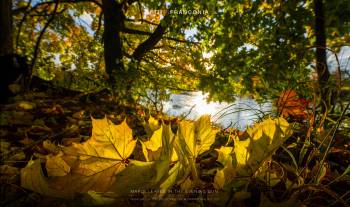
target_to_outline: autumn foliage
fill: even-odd
[[[307,109],[310,103],[311,102],[303,98],[300,98],[296,92],[297,91],[291,90],[287,90],[282,92],[275,104],[277,106],[278,114],[279,114],[284,117],[305,118],[307,118],[308,114]]]
[[[194,189],[203,189],[210,185],[213,190],[221,190],[220,202],[229,201],[229,195],[231,187],[246,184],[248,180],[240,180],[235,176],[251,176],[269,160],[271,156],[284,142],[292,133],[291,127],[287,121],[282,118],[268,119],[247,129],[248,138],[244,140],[234,139],[234,147],[224,146],[216,150],[218,154],[217,160],[223,167],[214,171],[213,183],[201,180],[202,171],[200,157],[210,151],[219,130],[211,125],[210,116],[204,115],[196,121],[183,121],[179,123],[177,132],[173,133],[169,125],[162,124],[158,126],[158,121],[152,118],[145,124],[151,135],[148,141],[141,141],[142,149],[146,161],[131,159],[138,141],[133,139],[132,130],[124,120],[120,125],[115,125],[106,118],[102,119],[92,119],[92,135],[90,139],[82,143],[74,143],[70,146],[56,146],[49,142],[44,142],[44,147],[52,153],[41,158],[29,161],[28,165],[21,170],[21,186],[46,196],[70,199],[76,199],[76,193],[84,194],[90,197],[95,205],[99,202],[107,203],[119,201],[123,198],[128,198],[136,189],[153,200],[163,199],[170,196],[173,188],[179,188],[184,191]],[[158,189],[153,194],[144,192],[153,192],[152,189]]]

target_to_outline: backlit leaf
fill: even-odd
[[[210,117],[209,115],[204,115],[199,118],[196,122],[182,121],[179,126],[178,133],[178,137],[182,146],[187,149],[184,150],[191,155],[189,157],[195,158],[200,154],[210,149],[210,146],[214,143],[216,134],[218,131],[211,126]]]
[[[149,141],[141,142],[142,146],[143,153],[146,159],[146,161],[153,161],[158,160],[162,150],[162,137],[165,136],[172,142],[174,138],[174,134],[172,132],[170,128],[170,125],[166,125],[162,124],[162,126],[158,129],[154,131]],[[176,152],[174,151],[172,155],[172,161],[176,161],[178,159],[177,156]]]
[[[41,165],[37,164],[40,160],[35,160],[33,165],[32,165],[21,170],[21,181],[23,187],[49,196],[71,198],[73,197],[75,193],[92,191],[103,192],[109,189],[115,178],[115,175],[124,170],[127,164],[127,159],[131,154],[135,148],[136,142],[132,137],[132,132],[125,121],[118,125],[114,125],[105,118],[103,119],[92,119],[93,130],[91,138],[82,144],[72,143],[71,146],[62,148],[62,151],[56,155],[47,157],[46,168],[49,178],[44,177],[41,172]],[[51,194],[55,191],[64,191],[64,194]]]
[[[269,118],[260,123],[255,124],[254,126],[246,130],[248,137],[244,140],[240,140],[238,136],[234,138],[234,147],[222,147],[218,150],[218,161],[225,166],[223,169],[218,170],[214,180],[214,186],[218,189],[228,189],[227,186],[235,185],[235,182],[240,181],[234,179],[235,175],[248,177],[253,175],[264,163],[284,142],[292,133],[291,127],[285,119],[281,118],[273,119]]]
[[[144,123],[144,127],[146,131],[147,135],[151,136],[158,128],[159,130],[160,125],[159,127],[159,123],[158,120],[151,116],[150,117],[147,122],[148,123]]]
[[[281,94],[276,104],[278,111],[282,116],[287,117],[291,116],[296,117],[306,118],[308,114],[306,110],[309,103],[310,102],[305,99],[301,98],[298,97],[297,93],[293,90],[287,90],[282,93]]]
[[[231,182],[235,175],[235,170],[233,165],[232,162],[233,148],[231,147],[222,147],[218,150],[218,161],[224,165],[224,168],[220,170],[218,170],[214,178],[214,187],[217,189],[223,189],[225,186],[225,184]]]
[[[162,129],[161,140],[161,146],[159,156],[157,160],[148,162],[143,162],[135,160],[130,160],[130,164],[120,173],[115,176],[115,181],[109,190],[103,195],[110,197],[124,197],[136,190],[144,191],[161,186],[161,188],[168,188],[174,184],[172,182],[168,182],[168,184],[160,184],[165,180],[170,177],[171,170],[169,173],[170,159],[173,153],[173,135],[171,131],[170,126],[164,125],[160,128]],[[158,192],[159,195],[162,192]],[[159,196],[158,194],[153,196]]]
[[[152,133],[153,134],[149,141],[143,142],[141,142],[142,146],[143,153],[146,159],[146,161],[151,161],[155,160],[159,157],[160,153],[160,149],[162,145],[162,137],[163,129],[162,127]]]
[[[179,161],[184,167],[188,171],[182,177],[177,180],[185,179],[189,179],[187,177],[190,172],[192,181],[184,180],[186,184],[182,184],[182,188],[188,188],[188,184],[200,185],[201,181],[198,176],[198,167],[196,163],[196,158],[202,153],[210,149],[210,146],[214,143],[216,134],[218,131],[211,126],[210,117],[209,115],[204,115],[194,122],[186,121],[180,122],[179,127],[175,141],[175,149],[179,158]]]
[[[247,131],[249,138],[243,141],[235,141],[235,152],[238,165],[238,170],[240,174],[248,175],[255,172],[265,160],[271,156],[284,142],[290,136],[292,132],[291,127],[287,121],[283,118],[279,118],[273,119],[269,118],[260,123],[255,124],[253,127],[247,129]]]

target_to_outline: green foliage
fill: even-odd
[[[350,41],[350,18],[349,14],[350,10],[349,2],[347,1],[328,1],[325,3],[326,11],[326,26],[327,32],[329,39],[329,45],[336,46],[341,46],[345,43]]]
[[[175,15],[171,17],[172,21],[167,23],[168,31],[155,47],[150,50],[141,61],[134,60],[132,56],[137,47],[147,39],[161,21],[160,11],[166,9],[166,1],[144,1],[138,3],[128,4],[124,1],[125,7],[124,13],[125,17],[123,24],[130,31],[122,31],[121,37],[123,54],[122,63],[126,70],[117,77],[116,87],[112,88],[120,98],[130,97],[136,100],[141,96],[147,96],[146,89],[155,90],[162,94],[168,89],[174,90],[185,89],[194,89],[198,82],[199,70],[201,66],[199,58],[201,54],[199,45],[191,43],[185,39],[185,29],[191,27],[186,23],[191,21],[192,17]],[[104,23],[100,6],[91,2],[61,2],[58,9],[58,13],[46,31],[39,49],[39,53],[34,70],[34,74],[47,80],[55,79],[57,73],[74,70],[80,77],[80,81],[86,80],[92,83],[75,83],[70,89],[84,91],[92,91],[90,85],[94,84],[98,87],[107,87],[104,62],[103,41]],[[29,57],[33,56],[35,46],[42,30],[53,11],[54,4],[46,1],[36,1],[26,8],[25,12],[19,12],[14,17],[15,31],[18,35],[17,52],[28,55]],[[67,88],[67,83],[62,85]]]
[[[203,40],[205,45],[213,54],[211,61],[213,65],[208,74],[202,81],[202,89],[212,92],[211,94],[219,93],[220,94],[212,97],[219,100],[233,98],[232,94],[236,93],[243,94],[253,94],[258,98],[262,96],[270,95],[287,88],[300,88],[305,87],[304,83],[308,80],[309,71],[306,66],[310,63],[310,56],[306,48],[310,45],[307,35],[306,27],[312,23],[311,13],[309,9],[305,6],[306,2],[302,1],[296,2],[290,1],[284,2],[280,1],[276,2],[272,1],[241,1],[230,4],[225,1],[220,1],[215,11],[211,12],[211,18],[198,26],[200,35]]]
[[[314,44],[313,19],[313,2],[308,0],[298,1],[229,1],[225,0],[215,1],[161,1],[146,0],[129,4],[123,1],[125,19],[123,24],[128,31],[121,30],[121,39],[123,55],[122,60],[124,71],[118,75],[115,90],[120,98],[127,97],[136,100],[141,96],[147,96],[147,89],[166,95],[168,91],[199,89],[210,92],[210,98],[222,101],[232,101],[236,94],[249,94],[258,99],[274,96],[287,89],[293,88],[299,92],[308,87],[312,51],[308,48]],[[90,2],[60,2],[58,13],[46,32],[42,41],[37,62],[33,73],[48,80],[55,78],[57,71],[75,70],[81,76],[80,80],[91,80],[101,87],[107,87],[104,63],[103,42],[104,22],[100,5]],[[53,10],[53,4],[45,1],[36,1],[27,7],[27,0],[16,0],[13,4],[17,7],[26,8],[24,12],[17,12],[14,16],[15,32],[18,37],[16,51],[31,57],[41,31]],[[349,4],[344,1],[332,1],[325,4],[327,20],[326,24],[330,45],[341,46],[346,44],[349,37]],[[158,25],[166,26],[166,32],[155,46],[148,50],[140,62],[133,59],[133,52],[153,34]],[[196,15],[180,14],[174,11],[194,11],[203,12]],[[169,21],[165,22],[162,18],[169,8],[172,13]],[[84,84],[78,84],[74,89],[81,87],[84,92],[92,89]],[[211,54],[210,58],[202,56],[207,53]],[[166,99],[167,95],[156,98]]]

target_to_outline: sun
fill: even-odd
[[[199,116],[201,115],[208,114],[212,115],[215,113],[216,109],[216,104],[212,102],[207,102],[206,100],[208,96],[208,94],[197,93],[193,99],[192,99],[191,103],[196,106],[194,108],[193,110],[197,112]]]

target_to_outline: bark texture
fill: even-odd
[[[321,100],[325,102],[322,105],[323,111],[330,107],[331,99],[331,90],[329,82],[330,74],[327,65],[326,46],[327,48],[326,41],[326,35],[325,18],[324,5],[323,0],[314,0],[315,23],[316,46],[316,70],[318,77],[318,82]]]
[[[0,0],[0,55],[12,54],[13,52],[13,46],[12,17],[12,11],[11,13],[12,5],[12,0]]]

